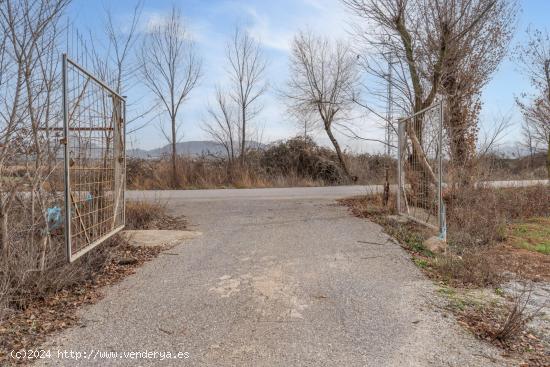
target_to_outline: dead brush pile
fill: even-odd
[[[259,165],[268,177],[284,177],[294,175],[305,179],[309,179],[323,183],[330,184],[335,184],[345,182],[344,174],[337,162],[337,158],[334,152],[329,149],[318,146],[311,138],[296,137],[271,146],[262,153],[259,160]]]

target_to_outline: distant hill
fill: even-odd
[[[193,156],[210,155],[220,156],[225,154],[225,148],[219,143],[212,141],[188,141],[184,142],[176,143],[176,150],[179,155]],[[128,157],[141,158],[156,158],[171,154],[171,146],[168,144],[160,148],[150,150],[138,149],[131,149],[127,150],[126,154]],[[249,147],[262,149],[266,146],[256,141],[251,141],[247,143]]]

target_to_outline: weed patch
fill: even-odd
[[[531,219],[518,223],[513,224],[509,226],[507,239],[512,246],[525,249],[531,251],[535,251],[546,255],[550,255],[550,218],[531,218]]]
[[[11,284],[10,296],[7,309],[0,324],[0,366],[9,360],[9,351],[40,345],[47,335],[64,329],[78,323],[77,310],[84,305],[95,303],[102,297],[101,288],[107,285],[114,284],[136,271],[139,266],[156,257],[164,247],[134,247],[124,241],[121,236],[116,235],[89,252],[73,263],[50,268],[42,272],[29,272],[25,278]],[[126,207],[126,217],[129,228],[142,229],[185,229],[185,218],[173,218],[166,214],[165,208],[158,204],[150,204],[143,202],[129,202]],[[11,271],[10,268],[0,268],[1,272]]]
[[[416,223],[406,222],[395,216],[394,205],[382,206],[380,194],[348,199],[340,201],[356,216],[369,219],[379,224],[409,252],[415,265],[432,279],[443,285],[437,292],[448,300],[448,309],[456,315],[460,323],[480,338],[495,344],[509,352],[527,360],[525,366],[550,366],[548,346],[525,326],[536,314],[526,311],[524,295],[507,299],[500,285],[511,276],[538,281],[545,280],[550,281],[550,258],[547,254],[550,235],[550,199],[548,186],[508,189],[468,188],[461,192],[447,193],[445,198],[448,211],[448,248],[446,254],[434,254],[425,248],[424,241],[435,233]],[[490,291],[480,298],[464,296],[477,289]]]

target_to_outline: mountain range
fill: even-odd
[[[191,156],[212,155],[218,156],[226,154],[225,149],[222,144],[214,141],[184,141],[176,144],[176,150],[179,155]],[[160,148],[148,150],[140,149],[129,149],[125,152],[128,157],[139,158],[145,159],[146,158],[159,158],[159,157],[171,154],[171,145],[168,144]],[[255,141],[251,141],[246,144],[251,148],[265,148],[264,144]]]

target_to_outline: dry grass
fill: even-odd
[[[492,263],[485,250],[481,249],[474,249],[463,253],[461,256],[453,255],[437,255],[431,263],[434,270],[434,276],[448,284],[454,286],[478,287],[497,286],[502,282],[503,277],[498,268]]]
[[[529,218],[539,218],[536,223],[545,223],[550,215],[550,189],[547,185],[523,188],[505,189],[476,188],[472,187],[446,194],[449,252],[444,255],[431,254],[425,251],[422,242],[435,233],[425,227],[411,222],[403,223],[393,220],[388,215],[395,214],[395,205],[393,196],[386,208],[382,204],[382,197],[378,194],[355,198],[341,201],[357,216],[368,218],[382,225],[388,233],[402,243],[405,248],[412,252],[420,266],[431,276],[455,286],[472,286],[481,287],[498,285],[503,279],[501,274],[512,269],[521,272],[518,266],[529,266],[523,261],[517,262],[515,267],[504,269],[502,264],[510,265],[510,261],[500,262],[494,260],[499,258],[495,248],[510,235],[509,227],[519,223],[533,223]],[[545,257],[530,256],[530,260],[539,260],[530,264],[530,268],[535,268],[539,264],[547,264]],[[544,226],[537,233],[530,232],[531,236],[538,233],[543,237],[548,228]]]
[[[476,168],[477,174],[481,179],[500,180],[542,179],[548,178],[546,166],[546,152],[539,152],[532,156],[504,157],[496,153],[486,155],[480,158]]]
[[[159,202],[137,201],[126,201],[126,229],[177,229],[182,230],[186,228],[187,224],[185,217],[176,217],[168,215],[166,211],[166,207]]]
[[[25,257],[15,256],[9,259],[2,259],[0,270],[3,279],[9,279],[4,284],[4,304],[0,327],[0,366],[8,358],[7,354],[10,350],[38,346],[46,335],[77,323],[76,310],[84,304],[93,303],[101,297],[100,287],[117,282],[127,275],[132,274],[139,265],[157,256],[163,248],[159,247],[140,248],[128,245],[120,236],[116,235],[83,256],[74,263],[65,264],[61,255],[56,263],[43,271],[32,270],[36,263],[32,262],[27,265]],[[129,228],[140,229],[183,229],[186,225],[184,217],[174,218],[167,215],[164,207],[158,203],[128,202],[126,216]],[[62,243],[58,242],[59,250],[62,254]],[[20,268],[24,265],[29,267]]]
[[[46,336],[64,329],[78,323],[77,310],[84,305],[95,303],[102,297],[101,288],[116,283],[125,277],[135,272],[136,268],[145,262],[155,258],[160,252],[162,248],[140,248],[128,245],[119,236],[115,236],[85,256],[75,263],[55,270],[55,273],[66,278],[66,282],[60,283],[60,276],[49,280],[45,279],[40,283],[49,287],[40,289],[40,296],[26,292],[18,292],[25,301],[12,304],[12,308],[0,324],[0,365],[8,362],[15,363],[9,356],[10,350],[18,350],[39,346]],[[25,364],[25,360],[21,360],[17,363]],[[78,274],[73,273],[80,269]]]
[[[273,144],[265,149],[248,151],[246,166],[236,164],[230,166],[227,160],[222,157],[207,155],[199,157],[180,156],[177,161],[178,189],[238,188],[289,187],[301,187],[346,184],[354,182],[361,183],[383,183],[386,167],[395,167],[395,161],[382,156],[364,154],[360,155],[346,154],[346,160],[353,174],[358,177],[356,181],[351,181],[344,175],[337,158],[332,150],[319,146],[309,138],[297,137]],[[156,189],[174,189],[171,179],[171,164],[168,158],[159,159],[128,159],[127,166],[128,188],[141,190]],[[393,179],[395,169],[390,169],[390,179]]]
[[[506,237],[506,229],[509,224],[535,217],[550,217],[550,186],[541,185],[532,187],[518,188],[506,188],[498,189],[479,187],[469,187],[447,192],[445,197],[447,207],[448,241],[458,250],[486,245],[501,241]]]
[[[460,324],[469,330],[480,339],[490,342],[505,350],[506,354],[514,356],[522,360],[521,366],[544,367],[550,365],[550,356],[548,347],[538,334],[529,328],[528,323],[541,315],[541,308],[527,307],[531,299],[532,291],[530,284],[524,284],[521,290],[505,299],[498,298],[484,299],[477,297],[473,300],[469,294],[458,294],[447,288],[443,293],[447,295],[451,301],[449,308],[457,317]]]
[[[543,246],[548,239],[550,208],[549,186],[508,189],[470,188],[446,194],[449,247],[445,254],[433,254],[424,247],[423,241],[435,233],[415,223],[399,221],[392,217],[395,213],[393,200],[387,208],[382,205],[382,198],[380,194],[341,200],[354,215],[372,220],[383,226],[386,232],[396,238],[411,255],[414,262],[429,277],[447,286],[445,294],[464,292],[487,287],[495,289],[513,273],[521,279],[550,280],[550,256],[546,255]],[[549,366],[550,362],[547,345],[525,327],[537,314],[527,309],[530,293],[525,291],[499,303],[471,301],[451,296],[450,307],[462,324],[480,338],[493,343],[525,361],[524,366]]]

